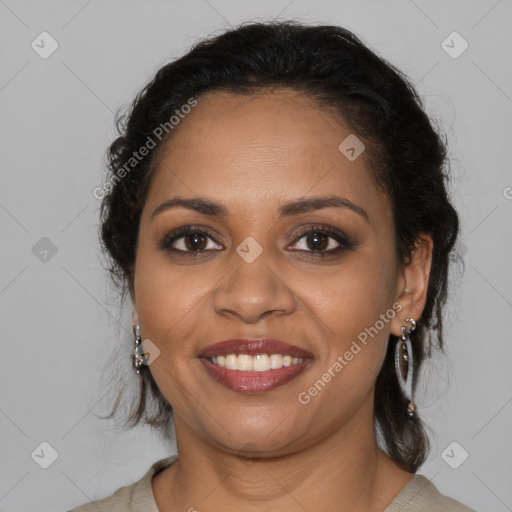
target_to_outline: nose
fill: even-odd
[[[269,266],[270,260],[264,257],[265,250],[255,261],[248,263],[238,256],[234,255],[235,260],[231,270],[225,278],[219,284],[213,295],[213,302],[216,313],[225,316],[233,316],[248,324],[254,324],[274,314],[291,314],[297,305],[294,294],[278,273]]]

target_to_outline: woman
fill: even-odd
[[[194,511],[266,510],[295,511],[469,511],[467,507],[441,494],[427,478],[414,474],[428,454],[428,441],[412,394],[415,375],[432,344],[442,345],[442,313],[446,297],[449,260],[458,232],[458,217],[446,194],[445,147],[410,83],[399,71],[368,49],[355,35],[339,27],[276,23],[248,24],[197,44],[186,56],[163,67],[138,96],[109,151],[110,176],[102,191],[102,240],[118,281],[134,302],[134,367],[140,381],[140,401],[129,420],[134,425],[142,420],[171,436],[171,410],[179,455],[157,461],[138,482],[122,488],[109,497],[73,510]],[[147,390],[160,406],[157,416],[148,418],[146,400]]]

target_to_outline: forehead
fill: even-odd
[[[241,95],[225,92],[210,92],[197,98],[197,106],[182,119],[165,144],[148,193],[147,201],[153,204],[167,200],[171,195],[206,196],[225,203],[230,208],[258,207],[264,204],[301,197],[337,193],[376,210],[389,208],[386,199],[374,184],[365,152],[352,162],[339,149],[339,145],[352,134],[349,128],[336,116],[313,100],[296,91],[279,89],[264,93]],[[385,212],[374,211],[377,216]]]

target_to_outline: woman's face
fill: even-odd
[[[143,339],[150,339],[161,352],[149,367],[161,391],[173,408],[177,431],[185,429],[214,447],[235,453],[257,452],[276,455],[303,449],[336,432],[368,428],[372,421],[374,384],[383,361],[390,331],[398,335],[404,318],[413,314],[400,299],[405,287],[395,251],[393,222],[389,198],[373,184],[365,151],[354,159],[361,147],[349,139],[340,151],[339,145],[352,133],[304,95],[288,90],[279,90],[260,95],[240,96],[222,92],[206,93],[173,131],[151,183],[141,218],[134,281],[134,297]],[[256,372],[241,380],[239,370],[212,369],[213,363],[199,357],[207,347],[221,340],[271,338],[293,345],[309,354],[296,375],[287,367]],[[177,197],[187,200],[203,199],[216,204],[225,214],[180,206],[156,208]],[[323,206],[312,199],[341,197],[338,206]],[[172,233],[184,227],[198,228],[208,233],[180,233],[173,240]],[[266,358],[244,358],[245,364],[258,364]],[[272,371],[286,375],[283,381],[272,379]],[[212,376],[223,372],[232,376],[223,381]],[[304,201],[309,206],[294,208],[289,206]],[[286,356],[287,348],[272,349]],[[285,362],[274,356],[276,367]],[[233,354],[235,348],[227,348],[224,355]]]

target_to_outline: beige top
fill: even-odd
[[[152,490],[151,481],[153,475],[168,466],[177,459],[177,454],[158,461],[154,463],[141,479],[132,484],[120,488],[110,496],[100,500],[88,503],[73,509],[67,512],[124,512],[159,512]],[[404,487],[394,500],[383,512],[476,512],[459,502],[440,494],[430,480],[421,475],[415,475],[413,479]]]

